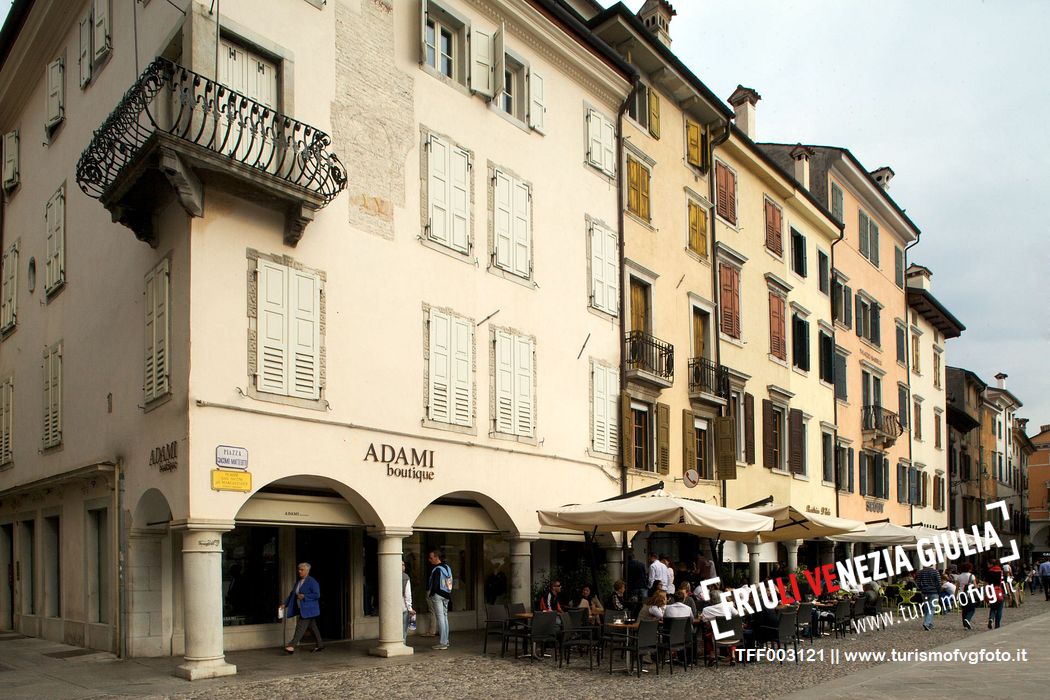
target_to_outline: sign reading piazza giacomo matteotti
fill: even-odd
[[[435,476],[435,454],[433,450],[399,447],[382,443],[378,444],[370,443],[363,460],[386,464],[386,472],[389,477],[415,480],[420,483],[426,480],[433,480]]]

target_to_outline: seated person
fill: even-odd
[[[626,583],[622,580],[616,580],[613,585],[613,592],[607,598],[604,607],[607,610],[622,611],[627,611],[626,590]]]
[[[570,607],[585,609],[588,611],[588,616],[597,615],[601,614],[603,608],[599,599],[592,594],[590,586],[585,583],[579,590],[577,594],[572,600]]]
[[[865,614],[871,615],[875,614],[880,598],[875,586],[870,582],[863,585],[863,597],[865,601]]]
[[[679,587],[678,593],[682,593],[684,597],[683,603],[689,607],[691,611],[691,615],[694,619],[698,617],[699,609],[696,601],[692,594],[692,589],[690,583],[687,581],[683,581]]]
[[[663,612],[663,616],[665,620],[669,618],[683,618],[694,619],[694,611],[685,602],[689,597],[682,587],[675,595],[675,599],[673,603],[667,605]]]
[[[727,611],[732,614],[732,609],[728,601],[730,591],[723,592],[714,588],[710,593],[711,598],[708,605],[703,608],[701,612],[701,617],[705,624],[709,629],[711,620],[718,618],[725,620]]]
[[[755,614],[751,616],[749,629],[745,630],[745,639],[750,639],[754,646],[763,645],[768,642],[776,640],[778,636],[779,618],[776,611],[763,608]]]
[[[662,620],[664,616],[664,610],[667,604],[667,597],[665,592],[661,590],[657,590],[650,598],[645,601],[639,613],[639,621],[654,620]]]
[[[557,580],[552,580],[547,591],[541,594],[537,600],[535,610],[541,612],[562,612],[562,608],[560,604],[559,597],[561,590],[561,582]]]

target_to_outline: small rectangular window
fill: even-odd
[[[844,221],[843,192],[839,185],[833,182],[831,185],[831,213],[840,221]]]
[[[530,278],[532,273],[532,252],[531,185],[500,169],[496,169],[492,178],[493,194],[493,221],[494,249],[492,261],[495,266],[523,278]]]
[[[687,199],[688,215],[689,249],[698,255],[706,258],[708,253],[708,214],[707,209],[692,199]]]
[[[533,339],[503,330],[495,330],[494,335],[494,380],[493,384],[495,412],[494,427],[497,433],[527,437],[534,436],[535,419],[534,364],[535,347]]]
[[[835,479],[834,468],[834,437],[832,433],[826,432],[822,432],[822,479],[824,482],[833,483]]]
[[[654,432],[651,419],[652,411],[648,405],[632,401],[631,408],[633,428],[634,468],[645,471],[655,471],[655,465],[653,459],[653,448],[652,441]]]
[[[800,232],[793,228],[791,230],[792,256],[792,270],[797,274],[803,277],[807,277],[807,262],[806,239]]]
[[[764,201],[765,211],[765,242],[766,248],[777,255],[781,255],[783,251],[782,234],[782,218],[783,216],[781,207],[767,199]]]
[[[818,250],[818,280],[820,292],[827,294],[831,293],[830,275],[829,258],[827,254]]]
[[[810,355],[809,322],[807,321],[798,314],[792,314],[792,344],[793,348],[792,357],[792,362],[795,367],[806,372],[810,370]]]
[[[715,167],[717,201],[716,206],[717,214],[732,225],[736,225],[737,221],[736,206],[736,174],[724,163],[718,160]]]
[[[587,162],[594,167],[611,177],[616,174],[615,127],[611,121],[596,110],[590,108],[587,112],[587,131],[588,139]]]
[[[469,29],[465,20],[432,0],[421,0],[421,11],[420,64],[439,75],[466,86],[468,70],[467,65],[467,39]],[[491,97],[493,37],[477,30],[470,34],[472,42],[476,44],[476,57],[481,61],[473,66],[478,78],[487,85]]]
[[[707,421],[700,419],[695,419],[694,427],[695,449],[696,459],[694,467],[702,479],[714,479],[712,459],[709,452],[708,425]]]
[[[632,213],[646,221],[651,220],[650,180],[651,176],[649,168],[628,154],[627,159],[628,186],[627,208]]]
[[[835,360],[834,341],[832,335],[821,329],[819,335],[819,350],[820,380],[830,384],[835,384],[835,372],[834,368]]]

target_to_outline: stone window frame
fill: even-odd
[[[473,171],[476,160],[476,153],[445,134],[420,124],[420,232],[416,239],[425,247],[476,267],[480,264],[476,254],[475,219],[476,189]],[[468,176],[469,182],[468,251],[464,253],[429,238],[427,231],[429,223],[429,158],[430,150],[427,145],[433,135],[464,151],[468,156]]]
[[[473,319],[456,311],[452,307],[430,304],[424,301],[421,306],[423,312],[421,325],[422,343],[423,380],[421,390],[423,413],[420,422],[421,426],[440,430],[468,435],[477,436],[478,415],[477,386],[477,325]],[[471,361],[471,423],[469,427],[429,419],[427,412],[429,398],[430,376],[430,340],[429,329],[430,313],[433,308],[452,317],[456,317],[470,322],[472,326]]]

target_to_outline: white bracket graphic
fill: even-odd
[[[1004,499],[998,501],[986,504],[986,510],[989,511],[998,508],[1004,521],[1011,519]],[[1010,556],[1000,558],[1000,563],[1006,563],[1020,559],[1020,554],[1016,540],[1012,539],[1010,541],[1012,552]]]

